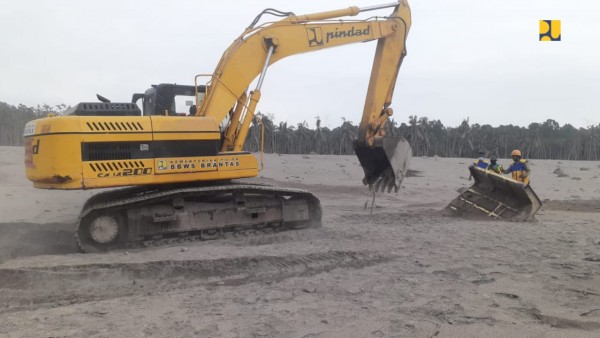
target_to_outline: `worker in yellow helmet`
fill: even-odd
[[[516,149],[511,152],[511,156],[514,162],[509,166],[509,168],[505,170],[503,168],[502,172],[506,174],[511,173],[513,179],[524,183],[528,184],[530,180],[530,173],[531,171],[528,165],[527,160],[522,159],[522,154],[520,150]]]

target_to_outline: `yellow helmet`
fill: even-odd
[[[521,151],[517,149],[516,149],[511,152],[511,156],[517,156],[521,157],[522,155]]]

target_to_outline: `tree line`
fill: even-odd
[[[520,149],[526,158],[577,160],[600,160],[600,124],[584,128],[576,128],[569,124],[561,126],[555,120],[549,119],[541,123],[532,123],[527,127],[511,125],[501,125],[496,127],[486,124],[471,123],[467,118],[457,127],[445,127],[440,120],[430,120],[426,117],[410,116],[407,123],[399,123],[393,119],[389,120],[386,126],[387,135],[406,138],[411,145],[414,156],[469,157],[477,157],[478,152],[483,151],[490,157],[509,158],[512,150]],[[320,118],[316,117],[316,128],[309,128],[305,122],[294,126],[282,121],[276,125],[270,117],[258,114],[250,129],[246,147],[250,151],[260,151],[262,123],[264,130],[264,151],[268,153],[295,154],[305,154],[312,153],[321,154],[350,155],[354,153],[352,144],[357,135],[359,126],[343,118],[341,125],[332,129],[322,126]]]
[[[34,119],[45,117],[49,113],[59,114],[70,108],[63,104],[51,106],[45,104],[34,107],[29,107],[25,105],[21,104],[14,106],[0,101],[0,146],[15,146],[23,144],[23,133],[26,123]]]
[[[387,135],[407,138],[411,145],[414,156],[475,157],[479,151],[484,151],[487,156],[508,157],[513,149],[520,149],[528,159],[600,160],[600,125],[593,125],[586,128],[576,128],[569,124],[562,125],[550,119],[540,123],[532,123],[526,127],[511,125],[502,125],[495,127],[486,124],[470,123],[469,119],[464,119],[458,127],[445,127],[440,120],[430,120],[426,117],[410,116],[407,123],[399,123],[392,118],[386,125]],[[357,137],[358,126],[342,117],[341,125],[334,128],[324,127],[319,117],[315,117],[315,128],[310,128],[306,122],[293,125],[286,122],[275,123],[273,117],[258,113],[252,123],[245,148],[249,151],[259,151],[261,146],[261,135],[264,128],[264,151],[268,153],[293,154],[318,154],[349,155],[353,154],[353,140]],[[13,106],[0,101],[0,145],[5,146],[23,145],[22,135],[25,124],[31,120],[45,116],[50,112],[62,114],[68,107],[62,104],[54,106],[44,105],[29,107],[23,105]]]

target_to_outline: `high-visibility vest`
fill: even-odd
[[[529,183],[529,179],[528,174],[526,170],[526,165],[527,161],[524,159],[522,159],[517,162],[512,163],[509,168],[508,171],[512,173],[511,174],[513,179],[524,183]],[[528,176],[526,177],[522,177],[520,176]]]
[[[500,164],[496,163],[497,164],[490,164],[487,169],[496,173],[501,174],[502,172],[502,166]]]

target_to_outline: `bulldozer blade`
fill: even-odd
[[[475,167],[470,165],[469,169],[474,179],[474,184],[454,200],[446,208],[456,215],[467,217],[475,217],[480,216],[498,219],[521,221],[527,221],[532,220],[543,204],[530,185],[512,179],[508,177]]]
[[[364,142],[354,141],[354,150],[365,173],[363,184],[369,185],[369,189],[377,191],[398,192],[402,182],[407,172],[409,163],[412,156],[412,150],[409,144],[404,138],[394,137],[385,137],[379,140],[378,145],[372,146],[368,146]]]

